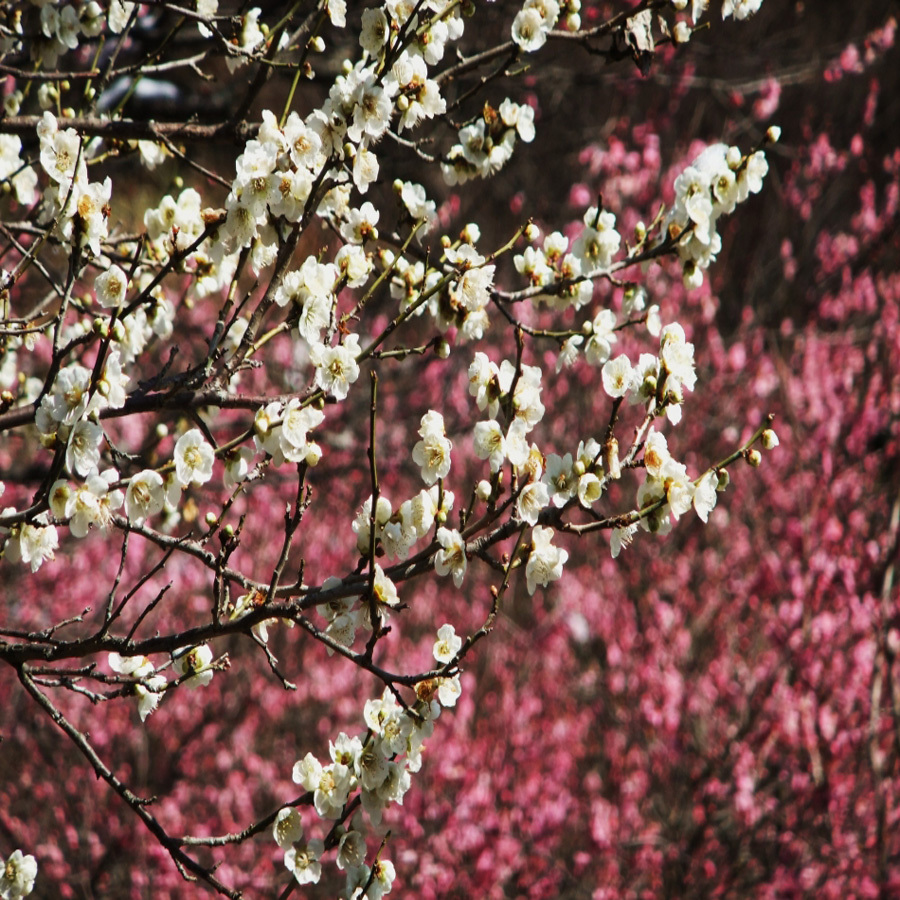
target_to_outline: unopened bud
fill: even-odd
[[[409,98],[405,95],[401,94],[398,98],[396,102],[398,109],[402,112],[408,110],[409,106]]]
[[[684,44],[690,41],[692,30],[688,24],[684,21],[680,21],[676,23],[672,33],[673,38],[676,44]]]
[[[634,228],[634,235],[637,242],[642,242],[645,240],[647,232],[645,223],[643,221],[639,221]]]
[[[539,239],[540,233],[540,229],[533,223],[528,223],[525,229],[524,235],[528,241],[533,242]]]
[[[751,450],[746,454],[746,459],[749,464],[754,467],[760,467],[762,459],[760,452],[756,450]]]
[[[718,477],[716,489],[717,492],[724,492],[730,484],[730,475],[727,469],[718,470],[717,477]]]
[[[164,423],[158,423],[155,429],[155,434],[158,439],[163,439],[168,435],[169,431],[168,426]]]
[[[780,140],[781,134],[781,128],[776,125],[772,125],[767,129],[766,136],[767,140],[772,143],[776,143]]]
[[[211,511],[205,515],[205,521],[208,527],[212,527],[216,524],[217,520],[216,514]]]
[[[610,478],[618,480],[621,476],[621,466],[618,453],[619,448],[618,441],[612,436],[606,443],[604,447],[604,458],[605,468],[608,473]]]
[[[443,338],[435,345],[435,352],[438,357],[442,359],[446,359],[449,357],[451,350],[449,342]]]
[[[490,498],[492,493],[492,488],[489,481],[483,479],[478,482],[476,489],[476,497],[483,502],[487,502]]]
[[[325,41],[321,36],[317,35],[310,40],[309,43],[310,50],[317,53],[322,53],[325,49]]]
[[[566,29],[573,32],[579,31],[581,24],[581,16],[577,13],[569,13],[565,19]]]
[[[776,433],[771,429],[766,429],[762,434],[762,444],[765,450],[770,450],[779,445],[779,440]]]
[[[467,223],[460,234],[461,239],[469,243],[474,244],[480,239],[481,235],[479,226],[475,223]]]

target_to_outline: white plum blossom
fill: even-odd
[[[301,847],[292,846],[285,853],[284,861],[286,866],[292,873],[298,884],[315,884],[320,880],[322,869],[320,858],[324,852],[324,843],[318,838]]]
[[[433,651],[433,655],[436,661],[443,664],[450,663],[456,656],[462,646],[462,639],[456,634],[455,629],[452,624],[443,624],[437,633],[437,640],[434,645]]]
[[[95,280],[95,293],[98,301],[103,307],[108,308],[121,306],[124,301],[128,285],[128,280],[124,271],[117,264],[112,264],[107,270],[99,274]]]
[[[548,27],[546,26],[539,10],[533,7],[526,7],[517,13],[512,26],[512,39],[524,52],[529,53],[537,51],[546,43]]]
[[[432,485],[439,479],[445,478],[450,472],[452,443],[445,436],[443,416],[432,409],[422,417],[419,433],[422,439],[414,446],[412,454],[413,461],[420,466],[423,480],[427,485]]]
[[[633,375],[632,366],[628,357],[622,354],[606,362],[602,367],[601,374],[604,389],[611,398],[624,398],[631,388]]]
[[[20,561],[31,568],[32,573],[36,572],[45,561],[55,559],[55,550],[59,547],[57,530],[53,525],[24,523],[12,529],[4,549],[4,555],[12,562]],[[3,515],[15,513],[15,508],[7,508],[3,510]]]
[[[164,482],[162,476],[154,470],[147,469],[135,474],[130,480],[125,493],[125,512],[130,523],[139,526],[147,519],[161,512],[165,504]]]
[[[437,533],[437,540],[441,547],[435,555],[434,561],[437,574],[441,576],[451,574],[456,587],[461,587],[467,567],[466,547],[464,539],[458,531],[440,527]]]
[[[643,461],[648,475],[656,479],[661,479],[665,465],[671,458],[668,449],[667,440],[663,434],[651,429],[647,436],[644,447],[644,454]]]
[[[17,135],[3,134],[0,138],[0,183],[10,181],[18,202],[23,205],[30,205],[34,200],[38,177],[33,167],[28,165],[24,165],[21,157],[22,141]]]
[[[602,493],[602,483],[598,477],[592,473],[588,472],[580,476],[577,486],[577,496],[582,506],[588,508],[599,499]]]
[[[714,470],[701,477],[695,486],[692,500],[695,511],[699,517],[704,523],[708,522],[709,516],[716,504],[717,496],[718,475]]]
[[[351,869],[364,863],[367,847],[363,836],[359,831],[349,830],[342,836],[339,843],[336,864],[340,870]]]
[[[77,422],[70,433],[66,451],[66,467],[70,473],[85,477],[98,468],[101,456],[100,445],[103,438],[103,432],[102,427],[87,419]]]
[[[299,813],[294,807],[284,807],[277,813],[273,827],[273,835],[278,846],[286,850],[301,839],[303,834],[303,824]]]
[[[355,333],[347,336],[342,344],[333,347],[317,343],[310,348],[310,359],[316,367],[315,384],[338,400],[344,400],[349,392],[350,386],[358,379],[360,371],[356,359],[360,352],[359,337]]]
[[[593,273],[608,268],[612,261],[612,257],[620,250],[621,236],[615,228],[616,218],[612,212],[599,210],[595,207],[590,207],[583,216],[585,227],[574,243],[572,249],[573,255],[581,261],[585,274]]]
[[[556,454],[548,454],[546,469],[542,479],[547,486],[551,501],[555,507],[562,508],[575,493],[578,486],[578,479],[574,469],[572,455],[568,453],[561,457]]]
[[[535,525],[541,512],[550,502],[550,495],[546,484],[540,481],[527,483],[519,493],[516,504],[516,514],[519,519],[531,525]]]
[[[532,548],[526,564],[526,581],[529,594],[533,595],[537,586],[545,586],[551,582],[559,579],[562,575],[563,567],[568,558],[568,552],[564,549],[552,545],[554,530],[548,527],[534,526],[532,533]]]
[[[97,525],[102,531],[108,527],[112,519],[112,512],[124,503],[124,493],[119,490],[109,491],[110,486],[119,478],[116,469],[108,469],[101,473],[92,472],[86,479],[85,483],[70,493],[65,505],[65,515],[69,520],[69,529],[75,537],[81,538],[87,535],[91,527]]]
[[[390,30],[388,21],[383,10],[379,8],[370,8],[363,11],[362,18],[362,27],[359,42],[363,49],[372,57],[377,57],[390,37]]]
[[[0,899],[5,900],[19,900],[32,892],[38,869],[36,859],[31,855],[24,855],[20,849],[16,849],[2,864],[0,868]]]
[[[115,673],[139,679],[134,685],[134,690],[138,700],[138,710],[142,723],[156,709],[167,682],[164,676],[155,673],[154,665],[146,656],[124,657],[115,652],[110,652],[108,659],[109,666]]]
[[[612,346],[618,341],[614,330],[616,326],[616,315],[614,311],[608,309],[604,309],[599,311],[591,323],[586,343],[584,347],[585,357],[590,364],[597,366],[604,364],[610,358]]]
[[[499,424],[495,419],[476,423],[474,430],[474,448],[476,456],[480,459],[489,459],[491,472],[499,471],[506,457],[506,439]]]
[[[438,700],[443,707],[448,708],[455,706],[458,699],[461,695],[462,691],[459,675],[451,677],[445,677],[440,679],[438,687]]]
[[[209,481],[212,477],[215,454],[213,449],[198,428],[194,428],[182,435],[178,440],[175,446],[174,458],[176,475],[178,481],[181,486],[187,486],[191,484],[201,485]]]
[[[622,548],[631,544],[638,527],[636,522],[629,525],[615,528],[612,530],[610,539],[611,555],[613,559],[617,558]]]
[[[186,686],[193,688],[209,685],[215,672],[211,665],[213,658],[212,650],[206,643],[192,648],[184,648],[173,654],[174,662],[173,669],[181,677],[188,676],[185,682]]]
[[[722,19],[726,18],[730,15],[734,15],[735,19],[742,20],[748,18],[759,10],[762,4],[763,0],[723,0],[722,13]]]

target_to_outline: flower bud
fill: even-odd
[[[717,492],[724,492],[730,484],[730,475],[727,469],[718,470],[717,477],[718,477],[716,489]]]
[[[767,129],[766,136],[767,140],[772,143],[776,143],[780,140],[781,134],[781,128],[776,125],[772,125]]]
[[[478,482],[475,493],[478,499],[486,503],[490,499],[492,492],[492,488],[489,481],[483,479]]]
[[[619,448],[618,441],[612,436],[606,443],[604,447],[604,460],[605,468],[611,479],[619,479],[621,476],[621,466],[618,453]]]
[[[449,357],[451,350],[450,345],[447,340],[443,339],[435,345],[435,352],[438,357],[442,359],[446,359]]]
[[[206,514],[205,519],[206,524],[208,527],[212,527],[216,525],[217,519],[217,515],[211,511]]]
[[[325,40],[319,35],[317,35],[309,41],[309,47],[312,52],[321,53],[325,51]]]
[[[779,440],[776,433],[771,429],[766,429],[762,434],[762,445],[766,450],[770,450],[779,445]]]
[[[676,44],[686,44],[690,39],[692,34],[692,30],[688,24],[684,21],[678,21],[675,26],[672,33],[673,39]]]
[[[476,223],[468,223],[463,229],[460,235],[461,239],[469,243],[474,244],[479,240],[481,236],[480,229]]]
[[[754,467],[760,467],[762,459],[760,452],[756,450],[750,450],[746,455],[746,459],[749,464]]]
[[[647,232],[645,223],[642,221],[638,221],[634,227],[634,235],[637,242],[640,243],[645,240]]]
[[[537,241],[540,235],[540,230],[535,224],[530,222],[526,227],[524,233],[526,239],[532,242]]]

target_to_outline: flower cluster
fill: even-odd
[[[732,212],[737,205],[761,190],[763,178],[768,171],[768,164],[762,149],[744,157],[738,148],[719,143],[708,147],[675,180],[675,202],[667,217],[667,236],[677,242],[678,254],[682,261],[685,287],[696,288],[702,284],[704,270],[714,261],[721,248],[721,237],[716,228],[718,217]]]
[[[167,684],[165,676],[155,673],[155,669],[151,661],[146,656],[136,657],[123,657],[117,653],[109,653],[108,663],[113,672],[136,679],[133,686],[135,695],[138,699],[138,710],[142,723],[157,707]]]
[[[40,143],[40,163],[52,182],[44,192],[43,223],[54,222],[59,236],[70,248],[87,249],[94,256],[100,256],[100,243],[107,235],[107,222],[112,185],[109,176],[102,183],[89,181],[87,173],[87,160],[88,148],[73,128],[60,129],[56,118],[47,110],[37,130]]]
[[[411,783],[411,776],[421,769],[424,743],[431,735],[442,708],[455,706],[461,691],[459,675],[437,675],[416,687],[416,704],[412,707],[403,706],[388,688],[379,699],[366,700],[364,714],[367,730],[362,737],[350,737],[342,731],[329,745],[330,761],[323,765],[311,752],[293,765],[293,780],[311,794],[315,811],[323,820],[342,821],[352,795],[358,793],[360,803],[373,825],[380,824],[385,810],[392,802],[401,805]],[[339,829],[337,868],[347,871],[347,897],[358,897],[356,889],[370,883],[367,897],[379,897],[391,891],[395,870],[390,862],[379,858],[370,867],[365,865],[366,843],[361,831]],[[286,808],[279,811],[274,828],[275,840],[285,852],[285,864],[300,884],[319,882],[321,875],[321,858],[325,851],[325,841],[316,838],[298,846],[303,836],[303,826],[296,809]],[[446,666],[453,662],[462,645],[452,625],[446,624],[439,629],[434,649],[434,658]]]
[[[275,815],[274,836],[297,883],[319,882],[324,855],[335,849],[349,898],[378,898],[394,884],[393,865],[368,851],[358,820],[379,824],[387,807],[402,804],[440,711],[458,703],[461,661],[492,629],[503,591],[552,589],[571,555],[555,541],[582,531],[612,532],[613,556],[641,528],[662,533],[692,508],[706,521],[725,476],[716,468],[693,480],[671,455],[657,422],[679,423],[685,393],[695,388],[693,345],[621,271],[668,255],[680,257],[690,285],[720,250],[717,218],[760,189],[766,158],[720,145],[709,148],[677,182],[675,206],[629,244],[619,231],[629,214],[619,204],[591,206],[568,236],[523,222],[504,245],[488,247],[475,223],[450,232],[459,194],[438,199],[440,178],[384,178],[396,151],[430,164],[452,188],[502,171],[518,145],[534,141],[538,96],[470,106],[467,83],[479,90],[481,59],[447,49],[462,38],[468,5],[445,0],[394,0],[359,12],[360,38],[334,44],[359,56],[331,68],[326,99],[314,110],[262,109],[259,122],[229,121],[237,147],[222,178],[183,149],[201,133],[193,122],[148,133],[121,112],[142,90],[180,91],[152,77],[173,64],[164,45],[152,73],[115,57],[136,54],[173,9],[93,2],[32,5],[21,31],[13,18],[0,24],[4,49],[38,33],[45,60],[72,50],[73,73],[88,59],[80,39],[97,37],[97,61],[108,34],[120,34],[99,98],[86,86],[75,108],[70,80],[52,78],[37,91],[12,92],[6,111],[37,101],[38,166],[28,167],[19,138],[0,136],[0,175],[19,206],[33,201],[41,181],[37,225],[13,226],[0,302],[16,309],[0,337],[0,416],[36,457],[40,483],[31,491],[17,459],[10,482],[14,505],[0,512],[4,558],[36,570],[56,556],[64,528],[106,573],[110,531],[123,538],[99,634],[53,642],[54,653],[88,658],[113,647],[106,668],[87,665],[53,687],[80,691],[84,679],[115,687],[99,701],[135,696],[144,722],[164,696],[175,720],[182,688],[207,687],[230,658],[213,652],[217,641],[246,642],[289,687],[268,642],[268,626],[282,621],[385,684],[383,695],[364,704],[365,734],[340,733],[323,762],[309,752],[293,766],[293,780],[309,793]],[[217,0],[197,0],[171,33],[196,26],[204,39],[196,70],[218,53],[222,77],[252,62],[273,74],[311,77],[331,28],[347,27],[346,1],[320,0],[318,16],[268,23],[258,7],[220,17]],[[431,650],[437,668],[409,676],[393,645],[416,579],[437,575],[443,589],[497,573],[484,623],[466,642],[444,623]],[[610,421],[583,437],[574,430],[555,453],[544,441],[546,409],[564,394],[562,379],[544,378],[554,359],[598,386],[584,401],[611,407]],[[579,29],[579,0],[527,0],[511,24],[510,61],[492,77],[506,78],[560,26]],[[144,167],[177,167],[176,189],[137,214],[112,215],[112,178],[90,181],[129,157]],[[415,436],[395,410],[417,375],[409,365],[426,355],[442,375],[421,381],[429,396]],[[33,860],[16,851],[0,884],[12,897],[31,890]],[[156,575],[187,583],[189,566],[200,572],[191,601],[173,609]],[[633,509],[601,509],[625,494],[608,488],[628,470],[644,475]],[[626,329],[659,339],[659,350],[632,361]],[[367,404],[371,420],[367,467],[353,444]],[[330,830],[306,840],[300,807],[311,807]],[[619,458],[620,412],[640,420]],[[78,635],[94,626],[86,612],[36,636],[78,623]],[[451,393],[467,378],[477,412]],[[609,20],[624,47],[644,17],[626,28]],[[744,19],[753,3],[726,3],[727,13]],[[353,543],[332,542],[317,516],[346,537]],[[274,516],[290,480],[292,507]],[[409,379],[395,392],[387,373]],[[158,669],[145,654],[168,654]]]
[[[527,144],[535,138],[534,111],[529,105],[519,105],[506,98],[497,109],[486,105],[480,116],[458,130],[459,142],[449,150],[446,161],[441,164],[445,182],[451,186],[463,184],[471,178],[493,176],[502,169],[512,156],[517,138]]]

